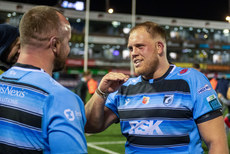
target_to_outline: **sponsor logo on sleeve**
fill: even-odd
[[[77,117],[82,117],[82,116],[81,112],[75,111],[76,118]]]
[[[81,112],[80,111],[78,112],[79,111],[74,111],[70,109],[65,109],[64,112],[64,114],[69,121],[74,121],[76,116],[76,118],[81,118],[82,116]]]
[[[211,90],[211,87],[210,86],[206,84],[205,86],[198,90],[199,95],[200,94],[206,91]]]
[[[209,96],[208,95],[207,100],[209,102],[213,100],[216,99],[216,96],[214,94]]]
[[[212,109],[215,110],[220,109],[222,107],[221,104],[214,94],[212,95],[208,97],[207,96],[207,101],[208,101]]]
[[[65,111],[64,109],[64,114],[69,121],[71,121],[75,120],[75,116],[73,111],[70,109],[66,109]]]

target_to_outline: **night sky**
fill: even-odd
[[[161,16],[168,17],[186,18],[195,19],[201,19],[210,20],[225,21],[225,17],[228,15],[229,11],[229,0],[136,0],[136,14],[141,15]],[[131,6],[132,0],[110,0],[110,6],[114,8],[116,14],[117,13],[130,13],[131,15]],[[105,4],[106,0],[92,0],[90,1],[91,5],[91,10],[95,10],[105,11]]]
[[[208,20],[221,21],[225,21],[225,16],[230,15],[229,2],[230,0],[136,0],[136,14],[142,15],[169,17],[183,18],[198,19]],[[113,8],[115,13],[120,13],[131,14],[131,8],[132,0],[109,0],[109,6]],[[97,11],[106,12],[106,0],[91,0],[90,3],[90,11]],[[53,6],[62,0],[7,0],[10,1],[16,1],[20,2],[38,4],[49,5]],[[74,2],[77,0],[68,0]],[[84,0],[78,0],[81,1],[86,1]]]

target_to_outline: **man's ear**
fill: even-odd
[[[156,48],[159,54],[162,54],[164,50],[164,43],[160,41],[157,41],[156,44]]]
[[[57,38],[55,37],[51,37],[50,40],[50,47],[54,53],[56,55],[57,55],[58,49],[58,43],[59,43]]]

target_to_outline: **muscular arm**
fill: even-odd
[[[201,135],[205,142],[208,147],[209,151],[209,154],[215,154],[219,153],[224,154],[229,154],[228,146],[227,141],[227,139],[224,126],[224,121],[222,116],[220,116],[218,117],[213,119],[199,124],[198,125],[199,130]]]
[[[89,133],[93,133],[100,132],[104,130],[119,119],[117,117],[109,108],[105,107],[105,99],[100,96],[95,92],[93,96],[91,98],[86,104],[85,109],[86,114],[87,122],[85,126],[85,132]],[[101,91],[105,93],[110,93],[116,91],[122,84],[128,80],[128,77],[125,75],[121,73],[116,73],[110,72],[102,78],[102,79],[99,86],[98,86]]]
[[[100,132],[104,130],[117,120],[118,120],[117,117],[111,110],[104,106],[105,102],[106,101],[95,93],[87,103],[85,107],[87,122],[85,126],[85,132],[88,133],[95,133]]]

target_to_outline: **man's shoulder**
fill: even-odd
[[[63,86],[46,73],[42,71],[37,70],[21,69],[16,69],[12,68],[7,71],[3,73],[0,77],[1,78],[3,79],[3,77],[5,81],[12,82],[12,81],[16,83],[36,87],[45,91],[49,93],[54,93],[60,91],[68,91],[68,89]]]
[[[200,72],[193,68],[186,68],[180,67],[176,67],[172,72],[171,74],[180,78],[191,78],[204,76],[204,74]]]
[[[142,82],[142,77],[140,76],[136,76],[138,77],[132,77],[127,80],[129,81],[127,81],[122,85],[126,86],[130,85],[134,85],[140,82]]]
[[[201,85],[210,83],[206,76],[202,73],[196,70],[197,69],[190,68],[186,68],[178,67],[166,78],[169,80],[183,80],[187,82],[191,87],[194,87],[198,85]]]

